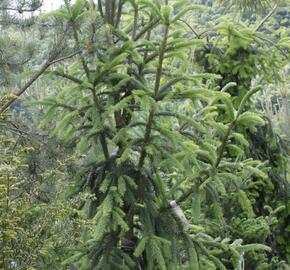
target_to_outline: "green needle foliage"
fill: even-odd
[[[89,226],[89,222],[82,222],[75,213],[75,211],[72,206],[78,204],[75,202],[88,196],[84,194],[73,199],[64,201],[62,195],[63,191],[56,192],[57,184],[62,178],[65,161],[56,168],[51,169],[46,161],[46,172],[40,168],[41,173],[35,171],[31,172],[33,164],[37,163],[37,167],[42,165],[40,160],[36,161],[31,160],[34,155],[39,159],[41,155],[35,154],[36,150],[26,141],[21,137],[16,140],[13,137],[12,128],[9,124],[9,118],[4,116],[1,120],[0,140],[1,138],[0,180],[0,269],[6,270],[11,269],[28,270],[62,269],[62,263],[71,253],[70,248],[80,242],[80,234]],[[54,192],[53,196],[49,194]]]
[[[103,269],[246,269],[279,269],[280,262],[268,260],[268,241],[278,213],[283,208],[261,213],[256,207],[257,189],[272,185],[269,176],[269,163],[251,154],[251,135],[267,124],[262,115],[252,108],[254,96],[263,88],[263,84],[254,81],[259,74],[264,78],[271,76],[267,71],[272,64],[283,63],[279,51],[262,51],[255,47],[260,45],[257,34],[243,26],[221,23],[214,29],[218,34],[207,40],[189,37],[189,29],[182,21],[188,16],[204,11],[204,6],[191,4],[191,1],[125,1],[108,0],[99,2],[77,0],[73,5],[65,0],[65,7],[48,15],[64,21],[71,32],[71,41],[79,54],[64,67],[52,69],[49,76],[58,94],[34,103],[45,105],[47,109],[42,126],[54,124],[52,134],[56,135],[63,143],[73,148],[79,159],[77,182],[72,193],[89,192],[91,197],[80,202],[78,209],[80,214],[86,213],[93,225],[82,234],[82,242],[67,260],[63,261],[62,268],[88,270]]]

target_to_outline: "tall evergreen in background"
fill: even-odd
[[[20,31],[33,24],[33,20],[32,13],[40,7],[40,1],[1,1],[0,6],[0,16],[1,34],[0,38],[1,54],[1,77],[0,86],[14,86],[12,73],[15,74],[22,71],[23,66],[30,60],[33,54],[34,44],[25,38],[25,31]]]

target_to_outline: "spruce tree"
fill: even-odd
[[[183,20],[186,15],[201,12],[203,6],[193,5],[188,1],[118,1],[112,0],[100,1],[96,4],[79,0],[72,5],[65,0],[65,8],[49,14],[67,22],[76,51],[80,52],[66,68],[51,69],[50,75],[55,75],[54,87],[58,89],[57,95],[36,103],[48,106],[43,125],[56,122],[53,132],[65,143],[74,147],[81,160],[80,172],[74,192],[89,191],[93,199],[80,202],[79,212],[85,212],[95,225],[85,234],[83,247],[64,263],[68,268],[87,269],[242,269],[244,264],[244,254],[256,250],[270,251],[268,247],[252,242],[243,245],[243,239],[227,239],[229,232],[223,203],[236,201],[228,211],[242,211],[242,215],[255,223],[255,229],[262,228],[265,232],[268,226],[263,219],[257,220],[243,182],[254,185],[256,178],[267,179],[267,164],[243,155],[249,145],[244,129],[256,130],[257,126],[263,126],[265,122],[261,116],[249,107],[249,100],[261,89],[261,85],[243,84],[231,78],[227,80],[216,72],[198,72],[193,65],[195,51],[203,48],[205,40],[192,36]],[[232,33],[230,49],[235,50],[240,46],[246,48],[252,40],[246,29],[239,32],[232,26],[222,26],[219,31]],[[233,90],[243,88],[238,99]],[[256,241],[264,243],[265,238],[262,234]]]

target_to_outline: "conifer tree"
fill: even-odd
[[[262,11],[260,21],[251,16],[248,27],[225,18],[214,1],[167,0],[125,0],[73,1],[64,0],[64,7],[39,17],[37,23],[52,26],[42,35],[49,38],[41,41],[42,55],[35,55],[36,42],[24,43],[23,36],[11,31],[11,24],[20,27],[25,32],[36,21],[32,18],[21,20],[22,14],[33,12],[41,6],[41,1],[2,1],[0,7],[2,19],[1,91],[9,94],[1,97],[0,165],[0,269],[75,269],[79,270],[100,269],[250,269],[283,269],[283,259],[287,258],[287,220],[289,216],[289,195],[285,164],[285,154],[268,120],[257,107],[257,98],[267,85],[281,79],[278,74],[288,61],[288,32],[275,33],[274,42],[268,34],[268,24],[280,6],[281,1],[221,1],[223,11],[238,7],[244,11]],[[42,82],[51,96],[32,102],[45,110],[41,128],[48,127],[57,141],[57,146],[43,137],[36,137],[45,141],[45,147],[33,142],[28,146],[37,146],[37,150],[27,146],[27,139],[36,140],[34,133],[23,131],[15,121],[7,118],[6,111],[42,74],[47,76]],[[29,62],[33,69],[44,61],[24,84],[14,83],[16,74],[27,70]],[[37,122],[43,114],[33,111]],[[55,33],[62,32],[61,40]],[[213,7],[209,12],[204,5]],[[213,22],[207,22],[210,14]]]
[[[65,8],[49,14],[68,22],[75,48],[82,52],[64,69],[52,69],[50,74],[56,76],[55,87],[59,90],[58,94],[39,103],[48,106],[43,125],[56,121],[53,133],[65,143],[76,147],[76,153],[82,157],[82,164],[75,192],[88,191],[93,195],[93,199],[81,202],[79,208],[96,224],[84,235],[85,243],[80,252],[76,252],[64,265],[80,269],[243,269],[245,253],[255,250],[269,251],[269,247],[253,242],[243,244],[243,239],[226,239],[229,233],[222,203],[229,191],[228,202],[237,201],[228,211],[241,211],[245,217],[256,223],[255,228],[267,229],[264,219],[256,220],[254,210],[242,184],[255,185],[255,178],[267,179],[267,168],[265,163],[243,155],[249,144],[243,132],[246,128],[254,131],[265,123],[262,117],[248,106],[250,98],[261,89],[261,85],[243,84],[231,78],[227,80],[215,72],[197,72],[192,63],[195,50],[203,48],[204,40],[197,38],[189,38],[189,29],[182,21],[184,17],[192,12],[201,12],[203,6],[193,5],[188,1],[118,1],[112,0],[100,1],[96,4],[79,0],[72,5],[65,0]],[[235,50],[238,46],[247,47],[251,39],[246,30],[240,33],[231,26],[220,27],[223,34],[228,31],[238,40],[232,39],[230,49]],[[232,89],[244,88],[237,99]],[[265,243],[265,235],[256,238],[257,242]],[[207,218],[212,219],[211,223],[206,223]]]

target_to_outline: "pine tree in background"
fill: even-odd
[[[1,34],[0,38],[1,54],[0,62],[1,64],[1,77],[0,86],[6,86],[15,87],[13,82],[12,73],[18,73],[23,71],[22,69],[25,63],[29,61],[33,55],[34,47],[33,41],[25,37],[25,31],[21,31],[20,27],[25,28],[25,25],[32,25],[33,19],[31,13],[39,8],[41,3],[38,1],[1,1],[0,8],[0,20]],[[25,17],[23,20],[22,16],[25,12]],[[11,30],[15,30],[14,34]]]

